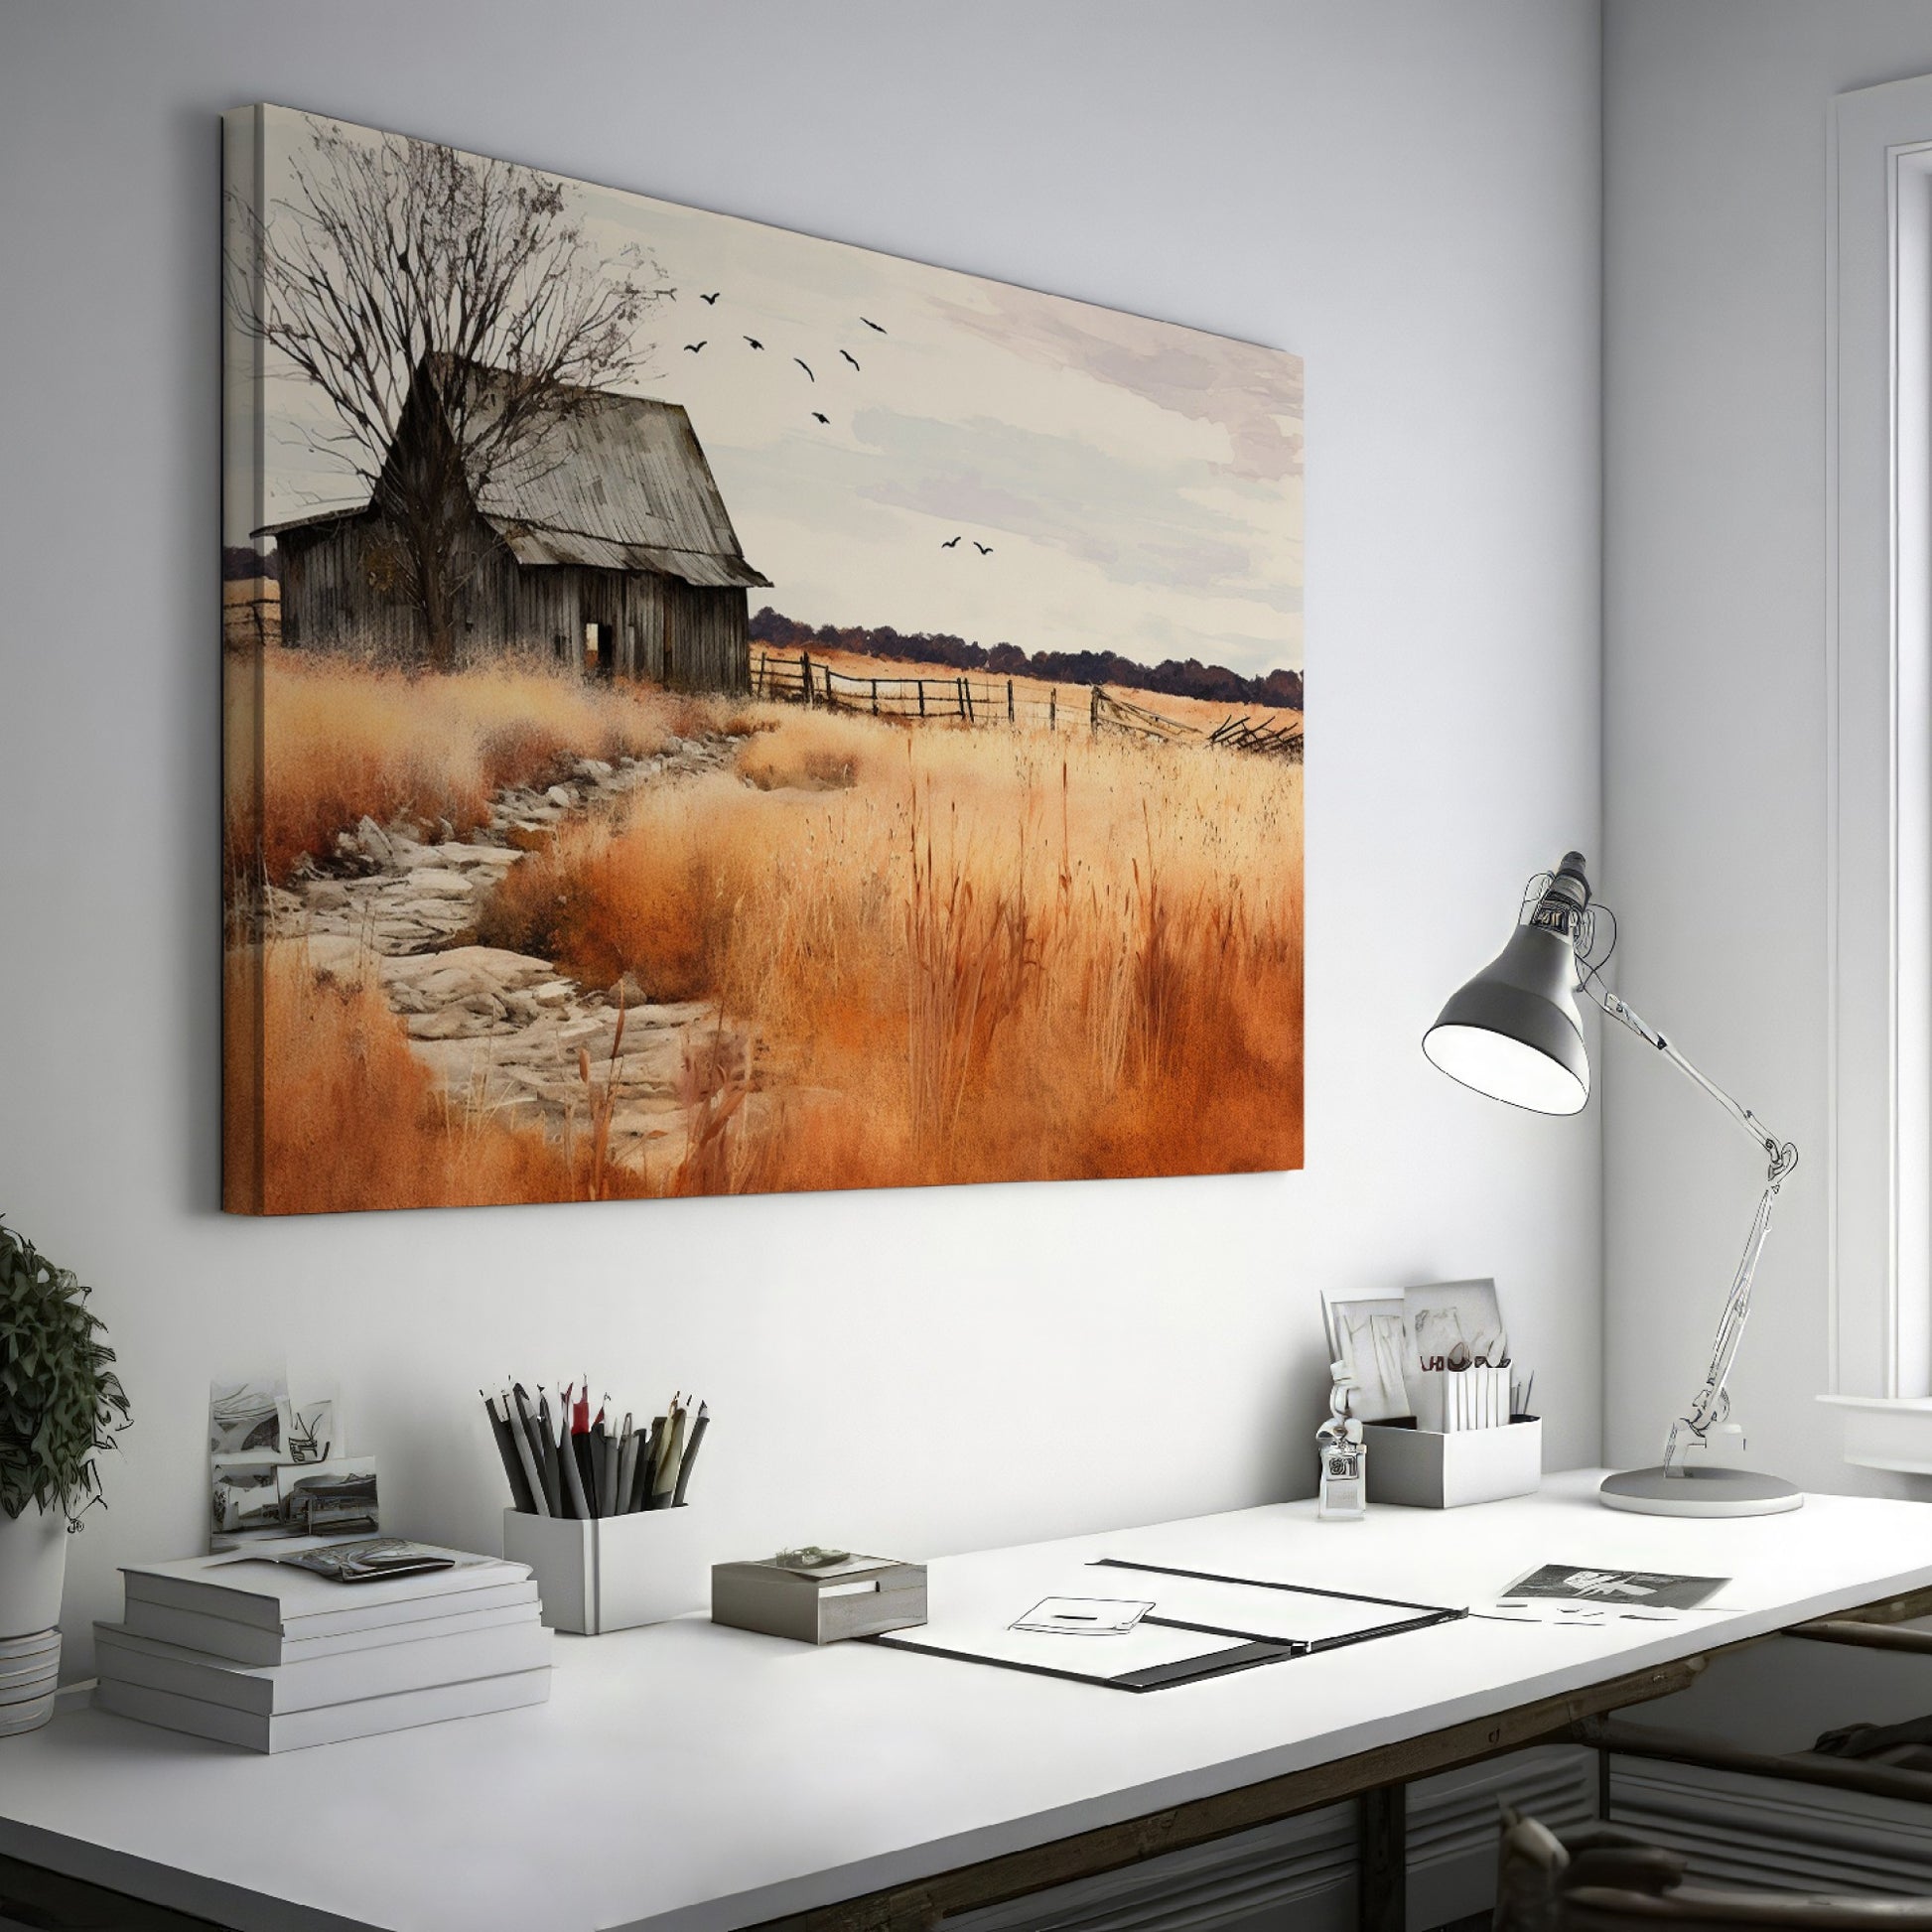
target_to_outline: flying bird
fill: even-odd
[[[888,333],[882,326],[861,315],[860,319],[863,324],[878,333],[884,334]]]
[[[685,352],[700,352],[707,345],[708,339],[697,343],[684,345]]]
[[[861,366],[857,359],[847,350],[842,348],[838,351],[842,357],[851,364],[855,371],[860,370]]]
[[[961,539],[961,535],[956,534],[953,538],[942,542],[941,547],[950,549],[957,546]]]
[[[975,540],[975,548],[983,555],[992,554],[992,547],[982,544]]]
[[[715,305],[722,292],[706,294],[701,293],[700,300],[709,305]]]
[[[748,336],[742,339],[755,350],[762,350],[764,346],[761,342]]]
[[[822,425],[829,426],[829,418],[825,415],[819,412],[814,411],[812,414],[815,421]]]
[[[807,375],[815,384],[815,376],[809,366],[800,357],[793,357],[794,361]]]

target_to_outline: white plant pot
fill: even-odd
[[[64,1584],[68,1537],[66,1513],[58,1508],[47,1512],[31,1504],[17,1519],[0,1510],[0,1641],[49,1630],[59,1623]]]

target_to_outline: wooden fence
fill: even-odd
[[[1213,733],[1119,697],[1100,686],[1089,688],[1084,706],[1076,696],[1063,706],[1054,687],[1045,700],[1017,694],[1015,679],[975,678],[967,674],[870,676],[838,670],[804,650],[793,656],[759,649],[752,665],[752,694],[757,698],[906,721],[950,721],[972,725],[1031,725],[1055,731],[1084,712],[1090,732],[1115,731],[1161,743],[1191,743],[1303,760],[1302,714],[1292,714],[1277,728],[1256,728],[1245,718],[1227,720]]]
[[[1226,720],[1206,741],[1211,746],[1284,758],[1291,762],[1303,762],[1305,758],[1304,716],[1298,711],[1277,726],[1257,727],[1246,717]]]
[[[802,651],[795,658],[760,650],[752,661],[752,684],[754,697],[903,720],[951,720],[974,725],[1035,723],[1053,731],[1060,727],[1062,709],[1055,688],[1044,702],[1017,694],[1014,679],[991,680],[960,674],[868,677],[840,671]]]

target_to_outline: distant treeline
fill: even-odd
[[[890,626],[811,626],[786,618],[766,605],[750,622],[753,641],[787,650],[834,649],[852,654],[931,664],[1074,685],[1118,685],[1167,695],[1299,710],[1304,708],[1304,679],[1301,671],[1275,670],[1262,679],[1244,677],[1220,665],[1205,665],[1196,660],[1168,660],[1152,668],[1112,652],[1039,650],[1030,653],[1005,640],[990,647],[946,633],[901,633]]]
[[[225,583],[261,578],[279,582],[279,550],[264,554],[247,545],[227,545],[222,550],[222,578]]]

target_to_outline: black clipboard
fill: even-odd
[[[1034,1661],[1000,1657],[922,1640],[918,1627],[877,1634],[861,1640],[887,1647],[1062,1679],[1104,1689],[1143,1693],[1205,1680],[1464,1618],[1468,1610],[1299,1585],[1113,1558],[1099,1558],[1086,1567],[1274,1590],[1384,1607],[1404,1613],[1367,1628],[1313,1640],[1263,1638],[1239,1629],[1160,1616],[1158,1603],[1143,1623],[1249,1641],[1186,1659],[1109,1677]]]

